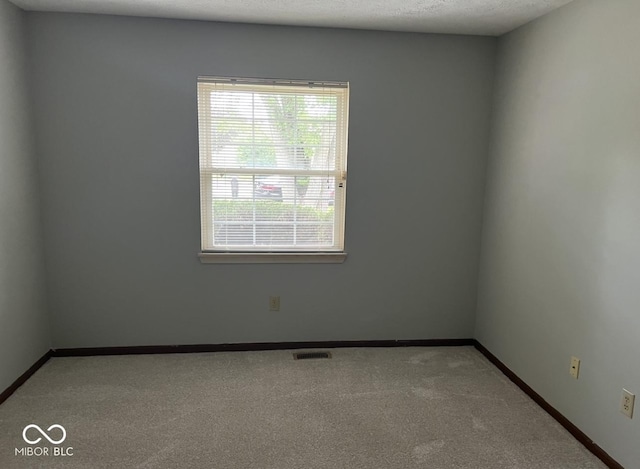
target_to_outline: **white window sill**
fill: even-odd
[[[232,253],[212,252],[202,252],[198,254],[201,263],[206,264],[229,264],[234,263],[257,264],[268,263],[272,264],[279,263],[286,263],[290,264],[297,263],[343,263],[346,259],[347,255],[345,252],[299,253],[294,252],[280,253],[267,252],[263,253],[242,253],[236,252]]]

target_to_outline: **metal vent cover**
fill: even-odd
[[[323,352],[294,352],[293,355],[294,359],[298,360],[307,359],[331,359],[331,353],[322,351]]]

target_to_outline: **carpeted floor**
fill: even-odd
[[[331,360],[293,360],[291,351],[247,352],[66,358],[53,358],[0,407],[0,468],[84,468],[345,469],[459,469],[532,469],[537,468],[584,469],[605,467],[472,347],[440,348],[407,348],[333,349]],[[66,428],[66,440],[58,445],[51,444],[34,427],[25,434],[31,442],[42,436],[41,442],[30,446],[23,439],[23,429],[29,424],[38,424],[53,441],[61,439],[61,429],[45,430],[54,423]],[[14,452],[29,446],[74,453],[70,456],[23,456]]]

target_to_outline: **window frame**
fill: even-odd
[[[199,256],[201,263],[340,263],[345,262],[346,186],[349,107],[349,82],[329,82],[271,79],[218,77],[200,76],[197,81],[199,153],[201,250]],[[212,123],[210,99],[215,87],[222,85],[222,90],[234,89],[253,94],[260,93],[290,93],[295,96],[304,95],[304,90],[319,88],[337,97],[335,140],[332,150],[334,154],[333,169],[320,170],[314,169],[293,168],[229,167],[216,167],[213,163],[214,154],[204,128]],[[255,178],[266,174],[304,177],[309,176],[320,176],[334,179],[333,207],[334,205],[333,228],[333,246],[303,246],[296,249],[295,244],[262,249],[255,245],[242,249],[240,245],[233,247],[215,245],[213,208],[214,202],[212,184],[214,175],[245,174],[252,175],[255,183]],[[324,94],[318,91],[307,93],[311,96]]]

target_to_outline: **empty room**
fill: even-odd
[[[0,468],[427,469],[640,469],[640,415],[633,405],[640,390],[640,79],[640,0],[356,0],[352,1],[104,0],[0,0]]]

